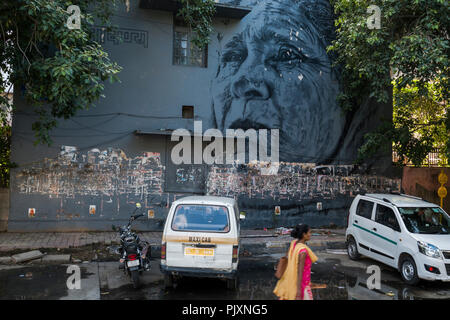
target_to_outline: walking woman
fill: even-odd
[[[311,239],[311,230],[308,225],[303,224],[299,224],[292,230],[291,235],[295,239],[291,242],[289,250],[287,255],[288,259],[288,263],[284,274],[278,282],[273,292],[277,296],[282,300],[313,300],[311,289],[311,265],[319,259],[305,243]]]

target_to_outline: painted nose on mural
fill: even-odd
[[[253,99],[258,100],[265,100],[269,98],[269,89],[266,83],[262,78],[258,77],[249,77],[243,76],[233,83],[232,87],[233,93],[236,98],[243,98],[249,100]]]

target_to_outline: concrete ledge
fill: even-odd
[[[0,264],[9,264],[13,262],[12,258],[10,257],[0,257]]]
[[[44,255],[46,256],[42,257],[41,262],[48,263],[48,262],[61,263],[69,263],[71,260],[71,255],[69,254],[64,254],[60,255]]]

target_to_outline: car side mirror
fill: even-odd
[[[240,212],[240,220],[245,220],[246,217],[245,212]]]

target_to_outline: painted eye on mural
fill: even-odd
[[[243,51],[228,51],[223,55],[222,62],[225,63],[242,63],[245,59],[247,55],[247,52]]]
[[[282,62],[295,61],[302,62],[304,57],[303,56],[297,49],[289,46],[281,46],[279,50],[278,54],[276,58],[277,61],[284,61]]]

